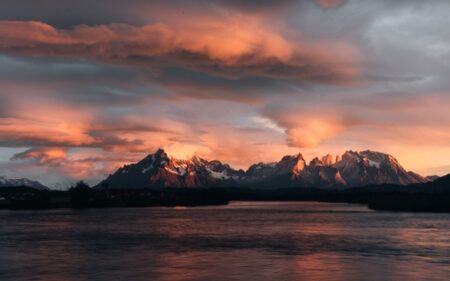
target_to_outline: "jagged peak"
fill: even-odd
[[[152,153],[148,154],[147,155],[143,160],[153,159],[158,156],[161,157],[168,158],[168,154],[166,152],[163,148],[158,148],[157,150]]]
[[[306,162],[303,157],[301,153],[297,154],[295,158],[296,160],[295,166],[294,166],[292,171],[294,175],[298,175],[301,171],[303,171],[306,166]]]
[[[291,155],[285,155],[287,156],[283,156],[281,160],[280,161],[280,162],[284,162],[289,161],[295,159],[295,157]]]
[[[363,154],[370,154],[368,153],[376,154],[389,155],[389,154],[382,152],[372,150],[368,149],[364,150],[363,150],[358,153]]]
[[[213,165],[223,165],[228,166],[228,164],[223,164],[221,161],[217,160],[212,160],[208,162]]]
[[[276,165],[279,168],[284,167],[289,169],[296,175],[304,169],[306,165],[306,163],[301,153],[294,155],[288,155],[283,157]]]
[[[299,160],[303,160],[304,161],[303,155],[300,153],[299,153],[294,156],[295,158],[295,159]]]
[[[360,154],[356,151],[351,150],[347,150],[347,152],[346,150],[342,156],[342,158],[347,157],[354,157],[359,155]]]
[[[336,162],[338,162],[344,160],[349,160],[354,159],[363,160],[366,158],[373,160],[381,161],[388,160],[398,163],[398,161],[392,156],[388,154],[381,152],[374,151],[370,150],[357,151],[349,150],[348,150],[344,152],[344,154],[339,158],[341,159],[336,158]]]
[[[363,157],[367,158],[369,162],[375,162],[373,161],[380,163],[384,162],[389,164],[392,165],[400,166],[400,165],[397,159],[391,155],[386,153],[373,151],[369,150],[364,150],[366,151],[361,151],[360,154]]]
[[[313,167],[322,166],[323,166],[323,162],[317,157],[313,158],[310,162],[309,165]]]
[[[209,161],[203,158],[199,153],[195,152],[188,160],[194,163],[205,163],[212,162],[216,161],[219,162],[221,161],[215,160]]]
[[[247,172],[251,170],[261,169],[268,168],[273,168],[279,163],[275,162],[269,162],[267,163],[263,162],[259,162],[255,164],[253,164],[246,170]]]
[[[165,153],[165,151],[163,147],[159,147],[155,152],[155,154]]]
[[[164,149],[160,148],[154,153],[149,155],[139,163],[126,166],[118,170],[119,179],[117,185],[123,184],[120,179],[124,177],[143,174],[142,181],[147,180],[149,185],[153,180],[157,184],[156,180],[167,180],[169,184],[177,186],[187,185],[192,186],[198,185],[202,186],[212,181],[223,180],[233,180],[241,184],[253,183],[258,181],[269,180],[273,177],[281,178],[288,175],[290,180],[298,181],[294,184],[329,184],[336,183],[351,186],[356,186],[376,182],[398,182],[402,184],[426,181],[427,180],[413,173],[407,173],[394,158],[388,154],[367,150],[360,152],[349,150],[344,153],[341,159],[328,154],[322,157],[316,157],[307,164],[301,153],[282,157],[279,162],[265,163],[261,162],[252,165],[245,171],[234,169],[230,166],[217,160],[205,160],[196,153],[189,159],[178,159],[168,156]]]
[[[153,153],[147,155],[147,156],[137,163],[137,165],[144,166],[143,171],[147,172],[151,170],[155,167],[166,165],[171,159],[168,155],[163,148],[159,148]],[[129,167],[134,165],[124,165],[121,169],[124,174],[128,168]]]
[[[375,151],[367,150],[363,150],[365,151],[360,151],[359,154],[365,156],[374,156],[383,157],[387,158],[390,157],[394,158],[392,156],[386,153]]]
[[[281,162],[296,160],[297,161],[304,161],[304,159],[301,153],[297,153],[299,154],[291,155],[287,155],[283,157],[282,158],[280,161]]]
[[[167,157],[168,155],[164,149],[162,148],[158,148],[154,154],[157,155],[161,155],[161,156],[165,155]]]
[[[339,160],[337,156],[336,163],[335,161],[334,166],[339,166],[346,165],[346,163],[349,163],[357,161],[359,162],[361,159],[361,158],[358,152],[350,150],[348,150],[344,152],[339,158]]]
[[[326,166],[330,166],[334,164],[335,163],[335,159],[337,160],[337,158],[335,158],[330,154],[328,154],[324,156],[321,158],[322,164]]]

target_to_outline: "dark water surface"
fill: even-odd
[[[450,280],[450,214],[372,212],[363,206],[356,205],[300,202],[287,203],[277,202],[236,202],[227,206],[191,208],[147,208],[29,211],[0,211],[0,280],[44,280],[48,281],[83,280],[258,280],[349,280]]]

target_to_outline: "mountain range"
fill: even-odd
[[[44,186],[44,185],[37,181],[35,181],[25,178],[15,179],[11,179],[1,176],[0,177],[0,188],[3,187],[14,187],[25,186],[34,188],[38,190],[48,190],[48,187]]]
[[[347,151],[341,156],[327,155],[323,157],[314,159],[307,163],[301,154],[285,156],[278,162],[266,163],[258,163],[250,166],[247,170],[235,169],[229,165],[216,160],[210,161],[195,155],[189,159],[179,159],[169,156],[162,148],[153,153],[149,155],[137,163],[123,166],[97,185],[96,188],[152,188],[175,187],[244,187],[267,188],[304,187],[341,188],[380,184],[398,184],[403,185],[428,182],[429,179],[404,169],[395,158],[388,154],[366,150],[361,152]]]

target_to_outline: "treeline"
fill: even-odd
[[[277,201],[311,201],[356,203],[363,204],[375,210],[425,212],[450,212],[450,175],[433,182],[406,186],[394,185],[380,185],[357,188],[349,188],[337,190],[328,190],[302,187],[281,189],[233,188],[179,188],[137,189],[130,188],[118,189],[111,189],[104,187],[97,189],[92,188],[82,181],[78,183],[67,191],[42,191],[27,187],[0,187],[0,208],[7,209],[34,209],[57,208],[92,208],[125,207],[176,206],[198,206],[227,204],[230,200]]]
[[[246,189],[227,189],[230,200],[270,201],[307,201],[330,202],[337,202],[363,204],[374,210],[418,212],[450,212],[450,191],[446,190],[422,190],[408,191],[406,187],[402,186],[401,188],[385,189],[386,186],[377,186],[377,189],[373,187],[357,188],[341,190],[324,190],[313,188],[294,188],[270,190]]]
[[[0,188],[0,208],[7,209],[37,209],[60,208],[97,208],[120,207],[140,207],[163,206],[194,206],[215,205],[228,204],[229,198],[225,191],[216,189],[189,189],[185,188],[149,189],[94,189],[82,181],[67,191],[44,191],[38,190],[28,187],[8,187]]]

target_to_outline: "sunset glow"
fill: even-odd
[[[100,5],[83,0],[76,4],[48,3],[34,9],[23,15],[19,6],[4,4],[0,8],[0,176],[31,177],[50,185],[83,179],[94,184],[122,165],[136,161],[162,147],[173,156],[187,158],[196,153],[207,159],[216,159],[245,170],[251,163],[275,161],[288,154],[302,153],[307,161],[328,154],[339,155],[348,150],[377,150],[394,155],[404,167],[424,175],[443,175],[450,172],[450,63],[450,34],[440,27],[450,25],[448,14],[450,3],[427,5],[419,1],[375,1],[363,6],[357,1],[332,0],[284,1],[162,1],[158,4],[137,0],[112,2],[108,11]]]

